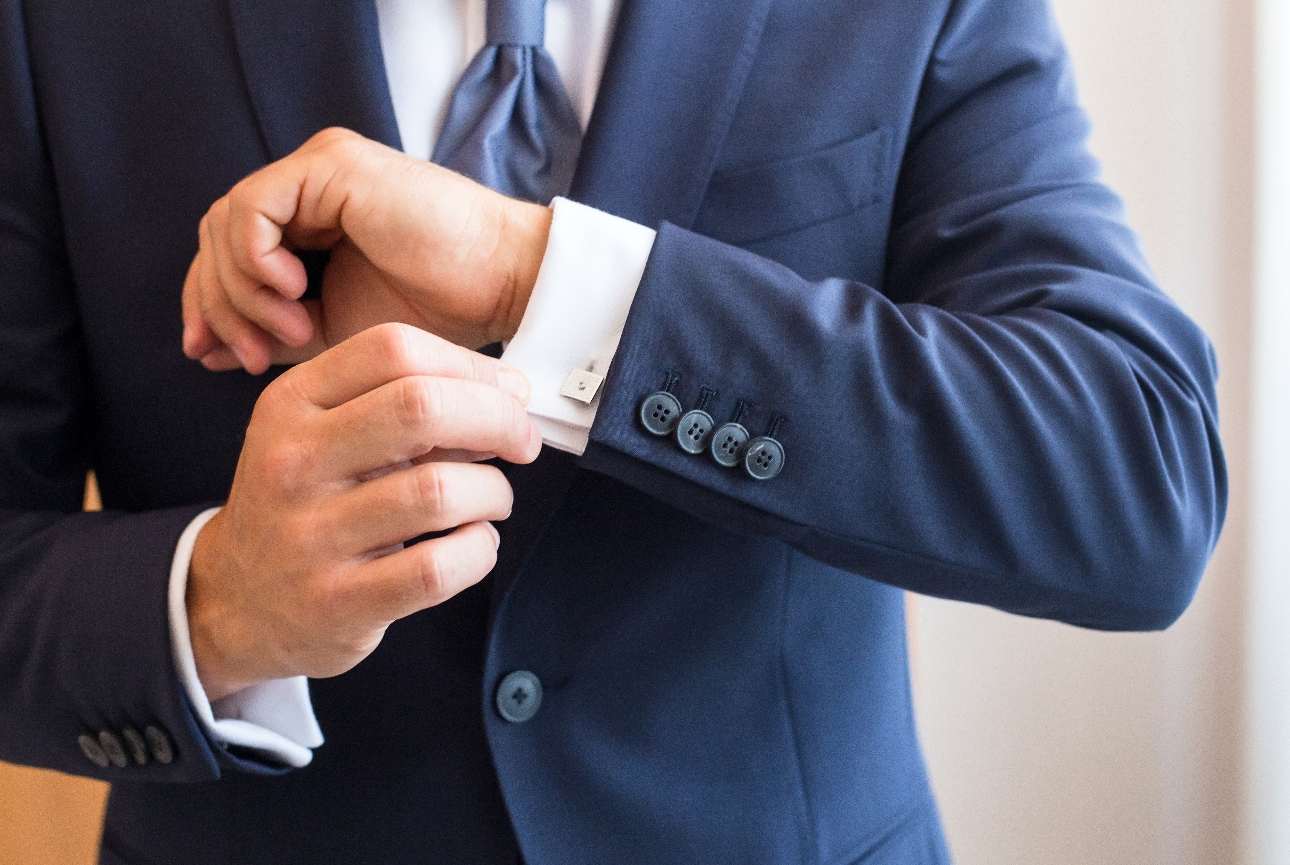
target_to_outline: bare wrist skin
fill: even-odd
[[[522,320],[532,294],[548,242],[553,214],[550,208],[530,203],[510,200],[504,211],[503,236],[508,240],[506,245],[511,261],[511,274],[506,300],[494,325],[494,342],[506,341],[514,337]]]
[[[221,513],[203,527],[196,540],[191,561],[185,598],[191,643],[198,677],[209,700],[213,702],[257,683],[256,678],[240,670],[236,658],[240,653],[233,648],[241,643],[237,617],[221,612],[218,593],[210,591],[211,576],[218,572],[213,560],[217,550],[224,546],[217,537],[222,530]]]

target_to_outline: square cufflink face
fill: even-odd
[[[591,404],[598,392],[600,387],[604,380],[604,376],[584,370],[575,369],[570,373],[560,391],[561,395],[585,404]]]

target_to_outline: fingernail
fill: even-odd
[[[531,390],[527,378],[521,373],[512,367],[500,365],[496,373],[498,385],[502,390],[512,396],[526,406],[529,400]]]
[[[493,536],[495,549],[500,548],[500,534],[494,525],[490,522],[485,522],[485,524]]]

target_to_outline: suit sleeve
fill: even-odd
[[[1098,181],[1062,40],[1042,4],[968,0],[953,4],[928,63],[897,184],[882,288],[836,278],[812,282],[763,257],[668,224],[660,228],[606,383],[584,462],[721,527],[775,537],[827,563],[901,588],[1100,629],[1158,629],[1176,620],[1190,601],[1220,531],[1228,492],[1216,415],[1215,358],[1205,336],[1156,286],[1117,198]],[[645,432],[637,408],[671,370],[682,375],[676,392],[685,410],[695,406],[702,385],[720,394],[709,410],[718,425],[727,419],[737,398],[752,404],[743,422],[755,437],[782,415],[783,472],[762,482]]]
[[[166,597],[171,562],[180,534],[202,507],[135,513],[79,513],[91,447],[90,377],[75,301],[75,290],[63,243],[54,180],[45,153],[24,41],[20,3],[0,3],[0,759],[104,779],[196,781],[218,777],[222,765],[268,770],[210,742],[200,730],[177,679],[171,658]]]

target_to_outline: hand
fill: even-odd
[[[544,253],[551,220],[549,209],[508,198],[447,169],[413,158],[343,129],[321,131],[293,154],[249,176],[213,205],[201,222],[199,251],[188,273],[183,292],[184,352],[212,369],[244,368],[253,373],[263,372],[272,362],[298,362],[376,323],[402,320],[471,349],[510,338],[519,326]],[[292,249],[331,249],[332,258],[324,278],[322,305],[309,307],[299,301],[306,287],[306,271]]]
[[[513,505],[511,488],[498,468],[465,462],[422,461],[461,452],[529,463],[539,452],[542,438],[523,410],[528,388],[522,376],[502,364],[405,325],[374,327],[280,376],[265,389],[254,409],[227,504],[199,533],[191,562],[186,601],[198,675],[211,701],[258,682],[298,675],[324,677],[346,672],[376,648],[390,622],[447,599],[483,578],[495,564],[498,535],[487,521],[507,518]],[[453,533],[403,549],[404,539],[457,526]]]

